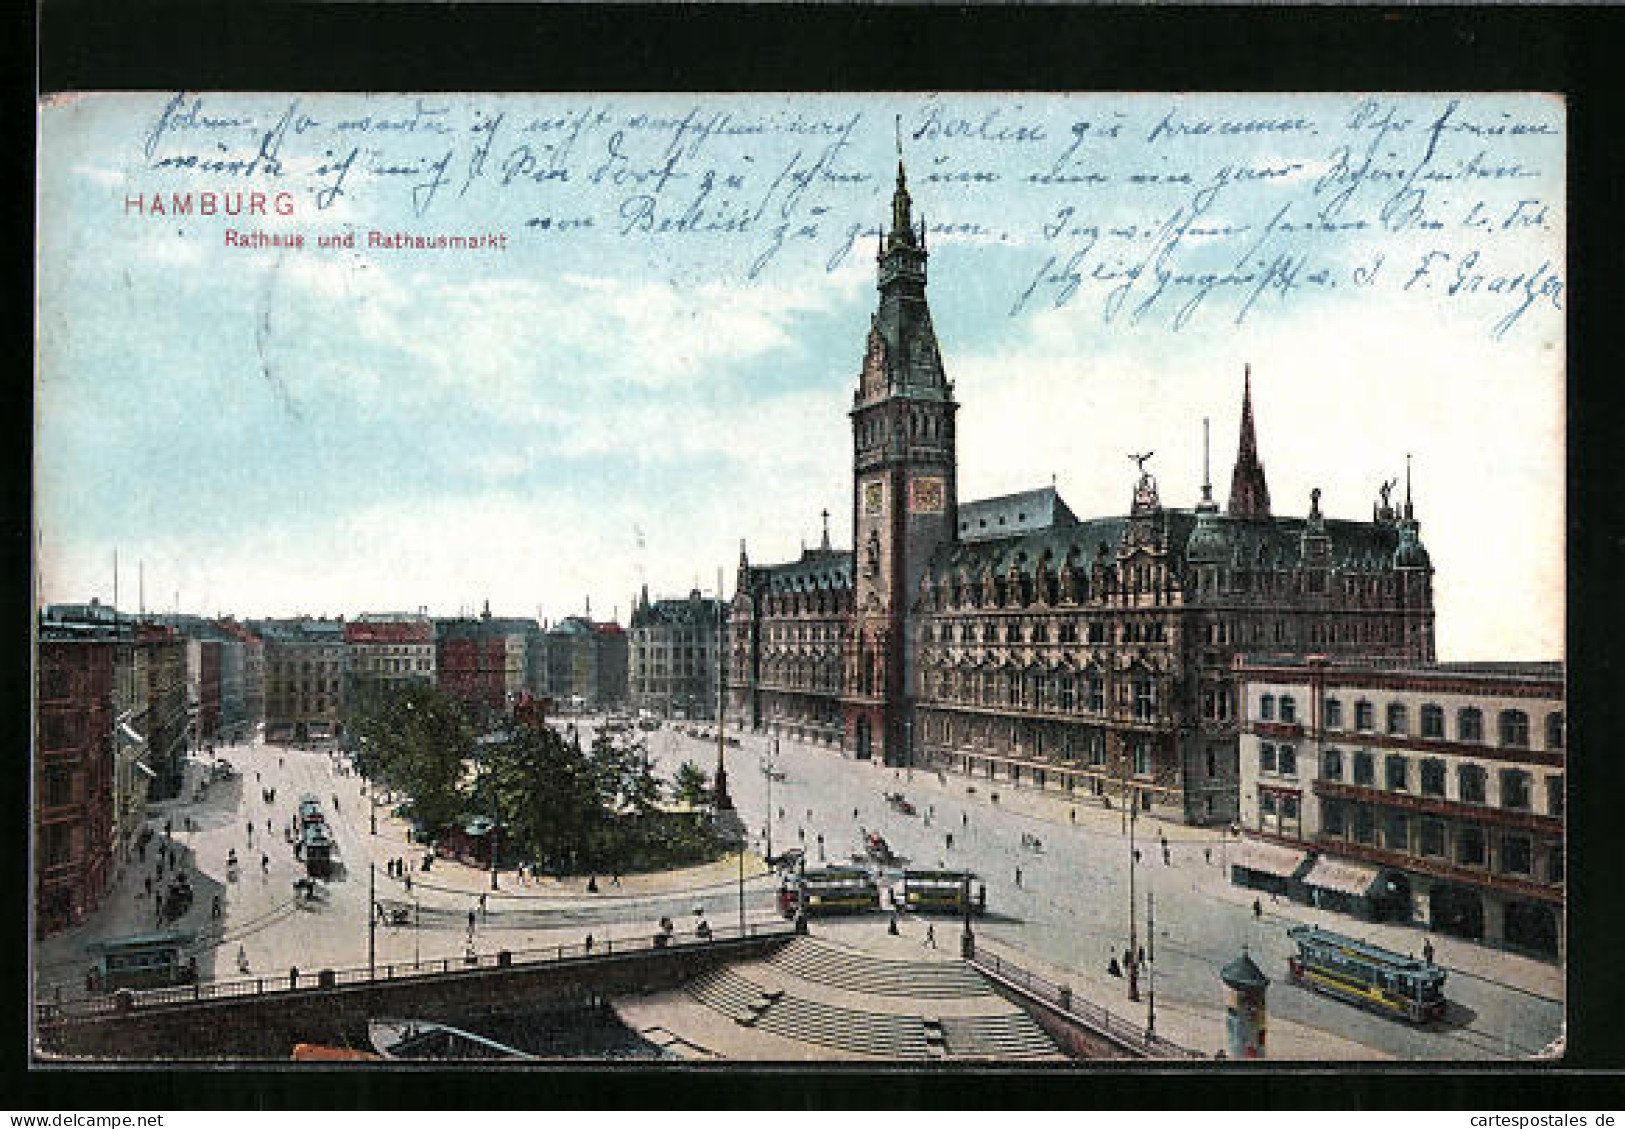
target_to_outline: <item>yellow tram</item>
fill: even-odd
[[[1447,1004],[1442,989],[1447,973],[1430,963],[1310,925],[1298,925],[1286,932],[1299,948],[1297,954],[1288,959],[1292,983],[1386,1014],[1421,1025],[1443,1017]]]

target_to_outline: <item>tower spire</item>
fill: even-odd
[[[1218,509],[1213,499],[1210,475],[1210,422],[1208,417],[1204,417],[1204,441],[1203,445],[1204,473],[1202,485],[1202,496],[1197,508],[1199,512],[1211,513]]]
[[[831,549],[829,529],[829,512],[826,507],[821,513],[823,524],[823,528],[821,545],[821,549],[827,551]]]
[[[1270,513],[1269,493],[1263,465],[1258,457],[1250,384],[1250,363],[1244,368],[1244,391],[1237,459],[1233,470],[1232,485],[1227,510],[1230,515],[1241,517],[1268,517]]]

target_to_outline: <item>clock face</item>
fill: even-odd
[[[884,515],[884,484],[878,481],[864,483],[863,492],[863,514],[868,517],[878,517]]]
[[[945,484],[942,477],[917,477],[911,480],[910,510],[915,513],[927,514],[942,513],[945,507]]]

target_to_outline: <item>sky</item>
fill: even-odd
[[[874,248],[904,155],[915,219],[927,223],[931,311],[959,410],[959,496],[964,501],[1055,483],[1079,516],[1125,513],[1137,472],[1125,455],[1150,450],[1164,505],[1190,507],[1201,495],[1203,418],[1211,419],[1214,494],[1228,495],[1245,365],[1275,513],[1304,514],[1313,487],[1329,517],[1368,518],[1379,484],[1412,468],[1415,506],[1434,565],[1441,659],[1533,659],[1563,656],[1565,108],[1553,96],[1399,95],[356,96],[174,93],[65,95],[40,107],[35,462],[37,593],[41,603],[113,598],[115,550],[122,606],[244,616],[490,608],[499,615],[626,617],[639,585],[656,597],[731,586],[741,538],[756,563],[790,559],[818,540],[827,507],[836,544],[851,543],[850,404],[875,299]],[[477,248],[368,246],[372,236],[496,237]]]

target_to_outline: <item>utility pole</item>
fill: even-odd
[[[1154,892],[1148,889],[1148,950],[1148,1015],[1146,1032],[1148,1039],[1155,1035],[1155,985],[1154,962],[1155,933],[1154,924]]]
[[[375,878],[376,866],[375,862],[369,862],[369,905],[368,954],[369,980],[375,979],[375,943],[377,912],[377,906],[375,892]]]
[[[1130,798],[1133,807],[1128,819],[1130,852],[1129,857],[1130,940],[1126,971],[1128,983],[1128,998],[1136,1003],[1139,999],[1138,982],[1136,908],[1135,877],[1137,858],[1134,833],[1137,822],[1138,807],[1137,798]]]
[[[772,754],[769,760],[767,778],[766,850],[769,861],[773,858],[771,832],[774,813],[772,798],[772,789],[773,777],[778,757],[779,745],[778,737],[774,736],[772,746]]]
[[[717,594],[717,634],[718,644],[716,724],[717,734],[717,763],[714,782],[714,807],[719,812],[733,809],[734,805],[727,788],[724,747],[725,739],[725,705],[724,700],[726,648],[724,644],[725,620],[723,609],[723,590],[722,571],[719,567]]]

